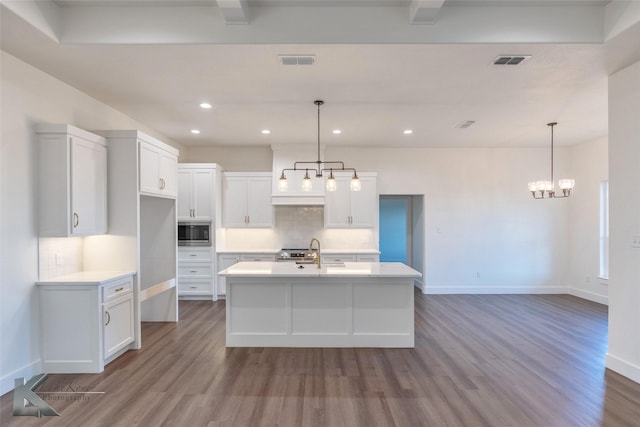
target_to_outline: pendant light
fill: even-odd
[[[329,172],[329,176],[326,183],[326,191],[332,192],[337,190],[337,181],[333,174],[334,171],[353,171],[350,186],[351,191],[361,191],[361,184],[355,168],[346,168],[343,161],[320,161],[320,107],[325,102],[321,100],[317,100],[313,102],[317,107],[317,150],[318,156],[316,161],[295,161],[293,168],[286,168],[282,170],[278,185],[278,189],[281,193],[288,190],[288,184],[285,171],[305,171],[305,175],[301,185],[302,191],[307,192],[312,191],[312,181],[308,171],[314,172],[316,178],[321,178],[325,172]],[[309,165],[316,165],[310,168]]]
[[[532,195],[535,199],[554,198],[562,198],[569,197],[573,188],[575,183],[574,179],[561,179],[557,182],[562,191],[562,195],[557,195],[555,191],[554,176],[554,128],[557,124],[557,122],[552,122],[547,124],[551,129],[551,181],[543,180],[533,181],[528,183],[528,188]]]

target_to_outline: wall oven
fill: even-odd
[[[211,222],[178,222],[178,246],[212,246],[211,235]]]

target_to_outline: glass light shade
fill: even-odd
[[[549,192],[554,191],[555,187],[555,183],[551,181],[545,181],[545,190]]]
[[[308,174],[308,171],[306,171],[305,174],[305,176],[302,182],[302,190],[306,192],[307,192],[311,191],[312,187],[312,182]]]
[[[574,179],[561,179],[558,181],[559,187],[563,190],[569,190],[573,189],[575,183]]]
[[[351,191],[360,191],[361,189],[361,183],[357,175],[355,173],[351,180],[350,187]]]
[[[529,191],[530,191],[534,192],[538,190],[538,189],[537,185],[535,181],[533,181],[528,183],[528,187]]]
[[[331,176],[327,179],[326,186],[326,191],[333,192],[335,192],[337,189],[337,182],[335,178],[333,175],[329,175]]]
[[[278,190],[282,192],[286,191],[288,188],[288,182],[286,177],[285,177],[283,173],[278,182]]]

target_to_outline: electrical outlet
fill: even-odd
[[[56,267],[57,266],[63,266],[64,264],[64,257],[63,255],[58,253],[59,254],[55,254]]]

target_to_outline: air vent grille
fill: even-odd
[[[492,63],[499,66],[508,65],[520,65],[527,60],[532,57],[529,55],[501,55],[494,59]]]
[[[456,128],[465,129],[471,126],[477,122],[474,120],[467,120],[465,121],[464,121],[455,126]]]
[[[279,60],[282,65],[313,65],[316,59],[314,55],[278,55]]]

